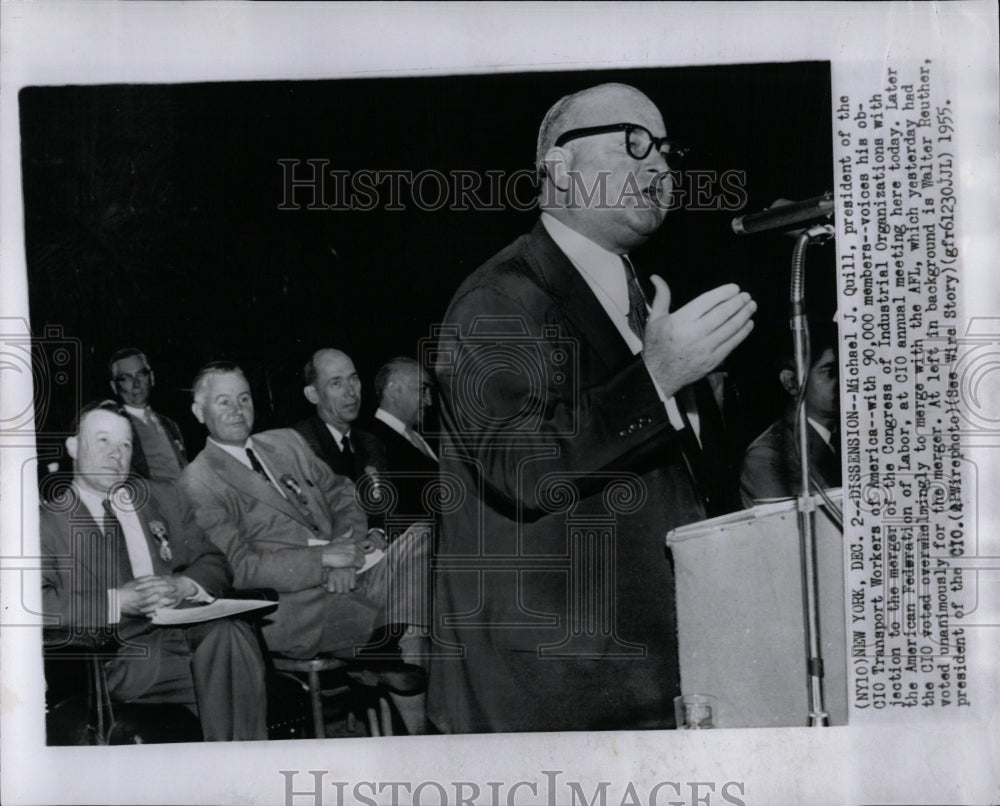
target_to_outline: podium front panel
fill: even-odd
[[[667,538],[675,563],[678,628],[682,693],[714,695],[718,701],[717,727],[808,726],[809,690],[800,543],[794,501],[726,516],[672,532]],[[825,670],[824,697],[831,726],[847,723],[847,705],[843,538],[840,530],[820,506],[816,514],[816,550],[820,620],[820,636]]]

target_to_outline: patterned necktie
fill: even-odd
[[[633,333],[641,340],[644,336],[645,327],[648,320],[648,310],[643,292],[637,278],[634,266],[626,255],[622,255],[621,258],[626,276],[628,290],[629,306],[627,318],[629,326]]]
[[[263,466],[251,448],[247,447],[245,451],[252,467],[254,471],[258,473],[264,480],[270,484],[271,480]]]

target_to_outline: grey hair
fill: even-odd
[[[192,383],[192,390],[193,398],[196,403],[202,404],[209,377],[226,374],[238,374],[246,379],[244,372],[237,364],[226,361],[216,361],[205,365],[197,373]]]
[[[419,362],[412,358],[400,356],[392,359],[382,366],[376,375],[374,383],[374,389],[376,398],[381,402],[389,382],[394,374],[398,371],[404,368],[415,368],[419,370],[420,366]]]

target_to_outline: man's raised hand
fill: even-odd
[[[656,290],[644,337],[643,359],[650,373],[667,396],[672,396],[683,387],[703,377],[722,362],[749,334],[754,326],[751,317],[757,307],[755,302],[734,283],[721,286],[704,293],[675,312],[669,312],[670,291],[661,277],[654,275],[652,280]]]

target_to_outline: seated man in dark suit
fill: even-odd
[[[133,428],[133,443],[131,472],[138,476],[160,480],[175,481],[188,461],[180,429],[173,420],[152,410],[149,403],[152,388],[155,384],[155,377],[145,354],[137,348],[124,348],[116,352],[111,358],[108,365],[110,384],[114,393],[122,402]]]
[[[241,369],[234,364],[216,363],[201,369],[193,385],[193,413],[209,432],[206,446],[183,472],[179,485],[194,505],[197,522],[229,559],[239,586],[273,588],[279,592],[279,609],[264,623],[264,636],[270,650],[295,658],[309,658],[323,652],[348,659],[381,627],[395,634],[404,660],[423,660],[426,654],[423,639],[403,627],[428,627],[427,580],[430,544],[428,531],[414,529],[387,546],[378,530],[369,530],[364,513],[356,501],[354,484],[346,477],[334,474],[294,429],[279,429],[252,435],[254,408],[249,384]],[[399,694],[413,694],[415,669],[388,661],[381,667],[382,682]],[[394,698],[411,733],[423,732],[423,696]]]
[[[244,621],[222,619],[177,627],[154,626],[150,619],[159,608],[173,608],[226,594],[233,575],[223,554],[205,538],[190,508],[173,484],[144,480],[127,474],[133,445],[129,419],[115,401],[105,401],[82,410],[76,435],[67,439],[67,449],[74,462],[74,480],[61,498],[40,508],[40,533],[43,556],[50,559],[42,573],[44,613],[59,617],[59,627],[96,646],[113,637],[123,642],[117,656],[105,662],[111,697],[122,702],[183,704],[199,716],[205,740],[259,740],[267,738],[264,666],[256,636]]]
[[[344,476],[355,482],[371,469],[380,470],[384,467],[383,447],[373,435],[353,426],[360,413],[361,399],[361,382],[351,358],[341,351],[325,347],[312,355],[304,368],[304,395],[316,408],[316,414],[293,426],[303,437],[311,448],[337,475]]]
[[[800,457],[796,435],[795,401],[798,390],[794,362],[790,355],[785,355],[780,362],[779,381],[791,398],[782,417],[775,421],[747,448],[742,465],[740,481],[742,498],[745,506],[750,507],[762,500],[797,496],[801,489]],[[839,421],[838,364],[835,333],[814,329],[812,349],[813,362],[810,370],[805,402],[808,421],[808,448],[813,486],[824,489],[838,487],[842,484],[840,449],[838,431]]]
[[[405,357],[397,357],[385,364],[376,375],[374,387],[379,403],[371,428],[374,435],[384,447],[385,469],[379,468],[380,478],[392,486],[396,493],[393,514],[403,518],[401,525],[429,515],[428,504],[423,498],[427,482],[438,478],[437,456],[421,435],[415,430],[425,409],[431,405],[431,382],[416,360]]]

